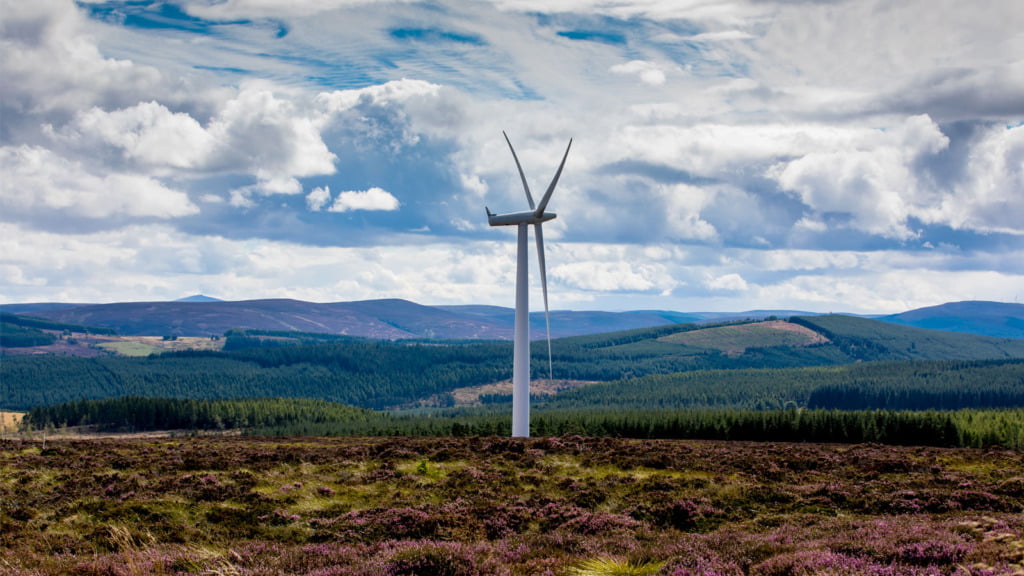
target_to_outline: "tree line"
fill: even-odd
[[[303,423],[318,424],[363,422],[389,419],[385,414],[322,400],[304,399],[259,398],[216,400],[153,398],[131,396],[110,399],[74,401],[57,405],[37,407],[28,412],[23,420],[26,426],[37,429],[49,428],[90,426],[102,431],[196,430],[261,429]]]
[[[973,447],[1000,446],[1016,449],[1024,448],[1024,410],[897,411],[893,410],[733,410],[685,409],[568,411],[541,409],[532,418],[531,433],[535,436],[579,435],[650,438],[845,443],[865,443]],[[473,435],[509,435],[510,418],[507,412],[482,409],[455,411],[445,414],[421,415],[382,413],[319,400],[299,399],[259,399],[203,400],[127,397],[123,398],[74,402],[35,408],[24,417],[25,425],[34,429],[90,425],[105,430],[133,431],[166,429],[205,430],[243,430],[246,434],[283,436],[312,435],[468,436]]]
[[[793,407],[814,409],[867,410],[879,409],[900,410],[955,410],[965,408],[1008,408],[1024,406],[1024,359],[981,361],[916,361],[863,363],[832,366],[694,371],[652,375],[591,385],[558,394],[542,405],[553,410],[637,409],[725,408],[766,410]]]
[[[510,379],[511,344],[503,341],[470,344],[382,342],[363,339],[310,345],[277,345],[243,348],[228,352],[185,351],[140,358],[109,357],[79,358],[50,355],[5,358],[0,365],[0,407],[20,410],[74,400],[132,396],[207,399],[258,397],[310,397],[377,410],[398,407],[429,397],[444,397],[456,389]],[[690,408],[781,409],[789,407],[854,410],[871,409],[909,410],[1024,407],[1024,359],[977,361],[927,361],[835,363],[827,359],[828,349],[761,349],[736,360],[714,351],[693,355],[648,354],[633,349],[666,344],[654,340],[594,349],[569,342],[555,354],[554,378],[606,382],[564,392],[549,401],[552,409],[590,410],[608,406],[635,409]],[[547,377],[545,354],[534,354],[534,377]],[[791,367],[803,354],[810,367]],[[500,403],[503,397],[489,397],[487,402]]]

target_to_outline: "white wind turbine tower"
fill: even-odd
[[[571,139],[556,173],[538,205],[535,204],[518,158],[507,135],[503,132],[517,166],[529,205],[530,211],[501,214],[493,214],[486,208],[490,226],[518,226],[518,236],[514,333],[513,376],[513,408],[512,437],[529,437],[530,362],[528,283],[528,225],[534,225],[544,301],[549,361],[549,379],[552,374],[551,340],[546,277],[545,255],[543,246],[542,223],[556,218],[556,213],[544,212],[560,176],[572,143]]]

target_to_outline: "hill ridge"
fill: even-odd
[[[328,333],[386,339],[426,338],[447,339],[511,339],[515,312],[512,308],[489,305],[426,305],[399,298],[387,298],[319,303],[287,298],[270,298],[230,301],[195,295],[180,300],[86,304],[62,303],[0,304],[1,311],[35,316],[53,321],[110,328],[123,335],[180,336],[202,336],[219,335],[231,329],[277,330]],[[815,313],[790,310],[751,310],[743,312],[678,312],[662,310],[602,311],[552,310],[551,315],[552,336],[559,337],[602,333],[683,323],[705,323],[753,319],[821,316]],[[916,309],[899,314],[870,316],[891,324],[1007,338],[1024,338],[1024,305],[983,301],[963,301]],[[545,336],[543,311],[534,311],[530,313],[532,339],[539,339]]]
[[[1024,338],[1024,304],[974,300],[967,300],[920,308],[897,314],[880,317],[879,319],[894,324],[954,332],[969,333],[996,337],[1015,338]]]

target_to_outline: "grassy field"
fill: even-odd
[[[0,435],[8,434],[16,432],[24,414],[23,412],[13,412],[0,410]]]
[[[191,350],[221,350],[224,341],[219,340],[213,340],[207,337],[179,337],[173,340],[167,340],[157,336],[121,336],[106,343],[99,344],[99,347],[123,356],[146,356],[150,354],[170,351]]]
[[[98,344],[99,348],[124,356],[147,356],[161,351],[161,349],[150,344],[139,341],[134,340],[119,340]]]
[[[114,575],[165,574],[432,576],[483,576],[656,574],[670,576],[1008,576],[1024,572],[1024,465],[1019,452],[847,445],[650,441],[569,437],[514,440],[503,438],[305,438],[216,438],[35,442],[0,440],[0,574]]]
[[[5,348],[4,353],[11,355],[32,355],[45,354],[86,357],[109,354],[125,356],[147,356],[154,353],[185,350],[220,350],[223,346],[223,339],[216,340],[206,337],[179,337],[173,340],[166,340],[160,336],[116,336],[74,333],[69,338],[60,340],[50,345],[25,348]]]
[[[661,341],[719,350],[730,355],[740,355],[749,347],[780,346],[804,346],[826,342],[821,335],[803,326],[783,321],[768,321],[757,323],[716,327],[673,334],[659,338]]]

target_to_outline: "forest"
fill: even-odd
[[[576,435],[602,437],[855,443],[868,442],[891,444],[966,447],[1004,446],[1017,449],[1024,448],[1024,409],[1002,410],[913,411],[875,410],[771,410],[674,408],[570,410],[553,408],[540,404],[532,418],[531,433],[540,436]],[[232,400],[206,400],[124,397],[111,399],[80,401],[35,408],[25,416],[25,425],[38,430],[54,430],[69,427],[89,426],[98,431],[135,432],[156,430],[203,431],[237,430],[249,435],[301,436],[507,436],[511,429],[508,409],[457,409],[423,414],[380,412],[318,400],[267,398]]]
[[[559,395],[564,408],[628,402],[633,406],[780,408],[794,402],[798,407],[917,409],[989,408],[1021,405],[1020,366],[1016,359],[1024,359],[1024,340],[1000,339],[916,329],[842,316],[791,319],[828,336],[828,342],[801,346],[785,345],[749,346],[738,352],[704,337],[697,346],[680,337],[692,333],[729,337],[725,329],[742,323],[713,326],[687,324],[553,340],[553,375],[556,380],[609,383]],[[0,408],[22,410],[76,400],[134,396],[203,399],[271,397],[314,398],[378,410],[399,408],[430,397],[443,398],[454,390],[510,379],[512,343],[501,341],[387,341],[298,333],[259,333],[233,331],[226,334],[224,351],[180,351],[138,358],[116,357],[77,358],[52,355],[6,357],[0,365]],[[546,343],[533,342],[533,378],[547,377]],[[970,363],[994,358],[991,364]]]
[[[929,331],[840,316],[790,319],[821,339],[750,322],[668,326],[554,340],[552,372],[557,382],[577,382],[569,389],[533,398],[533,434],[831,442],[871,442],[973,447],[1024,446],[1021,428],[1024,399],[1024,341]],[[89,426],[102,430],[238,430],[257,435],[508,435],[510,396],[486,393],[475,406],[454,405],[456,391],[509,379],[511,343],[498,341],[379,340],[295,332],[228,331],[223,351],[178,351],[138,358],[116,357],[75,358],[50,355],[8,357],[1,363],[0,408],[26,410],[25,426],[40,429]],[[546,377],[546,342],[533,342],[534,379]]]

